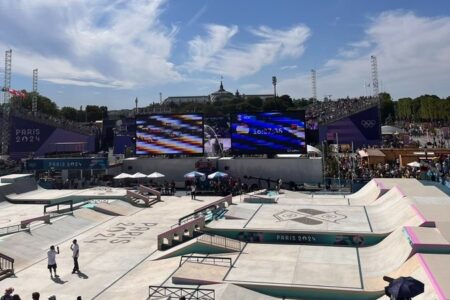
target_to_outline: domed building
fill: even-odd
[[[233,93],[230,92],[225,90],[223,86],[223,82],[221,80],[219,90],[210,94],[210,101],[213,102],[220,100],[226,100],[231,99],[234,97]]]

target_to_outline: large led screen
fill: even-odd
[[[277,112],[255,113],[239,113],[232,116],[231,133],[231,146],[233,153],[240,154],[267,154],[290,153],[306,153],[305,128],[305,118],[304,111],[298,111],[296,112]]]
[[[194,155],[203,154],[203,116],[200,114],[154,114],[152,115],[142,115],[136,117],[136,154],[141,155],[170,155],[175,154]]]

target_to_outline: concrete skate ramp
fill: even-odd
[[[19,194],[29,192],[38,189],[38,187],[34,178],[32,174],[12,174],[0,177],[0,182],[3,183],[8,183],[12,185],[13,194],[14,193]],[[8,194],[3,194],[6,195]]]
[[[388,187],[387,189],[382,182],[378,181],[378,179],[373,179],[368,182],[365,186],[355,193],[346,196],[346,197],[351,205],[367,205],[373,202],[386,192],[388,191]]]
[[[419,226],[423,224],[423,218],[411,207],[412,201],[406,197],[405,197],[395,199],[393,198],[378,205],[370,205],[365,207],[373,232],[380,233],[390,233],[402,226]]]
[[[354,234],[359,233],[386,235],[402,226],[419,226],[431,220],[445,221],[441,216],[431,213],[425,218],[421,212],[421,208],[417,208],[409,198],[404,196],[398,189],[394,188],[380,198],[380,202],[376,201],[372,205],[364,206],[353,206],[343,205],[339,206],[323,205],[270,205],[238,204],[232,207],[232,216],[239,216],[239,210],[243,207],[245,217],[254,211],[248,221],[242,220],[232,220],[224,219],[211,222],[206,227],[219,235],[220,229],[227,230],[239,230],[257,232],[285,232],[344,233]],[[450,221],[450,216],[445,220]],[[450,205],[446,210],[450,211]]]
[[[35,203],[48,204],[54,201],[73,200],[74,203],[98,199],[111,200],[116,199],[121,200],[125,198],[126,193],[126,189],[116,188],[97,187],[81,190],[60,190],[40,189],[29,192],[18,194],[13,194],[5,196],[9,202],[16,203],[29,203],[27,204]]]
[[[45,225],[39,226],[30,232],[21,232],[13,235],[2,237],[0,241],[0,253],[3,253],[15,259],[15,269],[18,271],[26,267],[35,262],[37,258],[46,256],[46,253],[51,245],[58,245],[64,241],[69,240],[86,230],[95,226],[101,222],[111,218],[88,209],[81,209],[74,212],[74,216],[70,215],[64,216],[57,220],[53,220],[51,225]]]
[[[300,203],[304,204],[323,205],[367,205],[372,203],[389,190],[377,179],[372,179],[358,191],[352,194],[347,195],[325,194],[315,194],[295,193],[287,191],[284,198],[280,198],[278,202],[281,204],[296,204]]]
[[[374,286],[374,282],[381,282],[383,276],[392,272],[400,268],[405,261],[412,255],[412,247],[407,237],[404,232],[403,228],[399,228],[388,236],[381,242],[373,246],[359,249],[361,264],[361,272],[365,288],[369,290],[375,289],[379,289],[378,285]]]
[[[4,196],[14,193],[14,189],[12,184],[8,183],[1,183],[0,181],[0,202],[5,201],[8,199]]]
[[[134,213],[140,210],[140,209],[136,207],[131,205],[130,203],[118,200],[115,201],[107,203],[106,202],[102,203],[95,204],[93,208],[93,210],[109,215],[118,216],[126,216]]]
[[[225,215],[225,219],[230,219],[247,220],[251,218],[255,213],[260,205],[248,204],[242,203],[239,208],[236,206],[229,206],[228,210]]]
[[[253,300],[267,300],[282,299],[280,298],[273,297],[259,293],[258,293],[249,289],[244,288],[234,284],[222,284],[218,285],[209,285],[208,288],[215,289],[215,298],[222,300],[234,300],[238,299]]]

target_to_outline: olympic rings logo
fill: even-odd
[[[374,120],[363,120],[362,119],[361,124],[364,128],[372,128],[376,125],[376,121]]]

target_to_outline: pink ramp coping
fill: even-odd
[[[435,291],[439,298],[439,300],[444,300],[448,299],[445,295],[445,294],[439,284],[429,267],[422,254],[417,254],[418,256],[419,261],[422,267],[425,271]]]
[[[415,233],[410,226],[405,226],[404,229],[406,232],[409,238],[413,244],[420,244],[420,240],[419,239]]]
[[[373,179],[380,189],[386,191],[384,190],[388,190],[388,189],[381,180],[380,180],[376,178],[374,179]]]
[[[397,185],[393,188],[396,188],[402,197],[406,197],[407,196],[405,192]]]
[[[413,210],[423,223],[423,224],[428,223],[428,222],[424,216],[416,206],[415,204],[410,204],[410,206]]]

